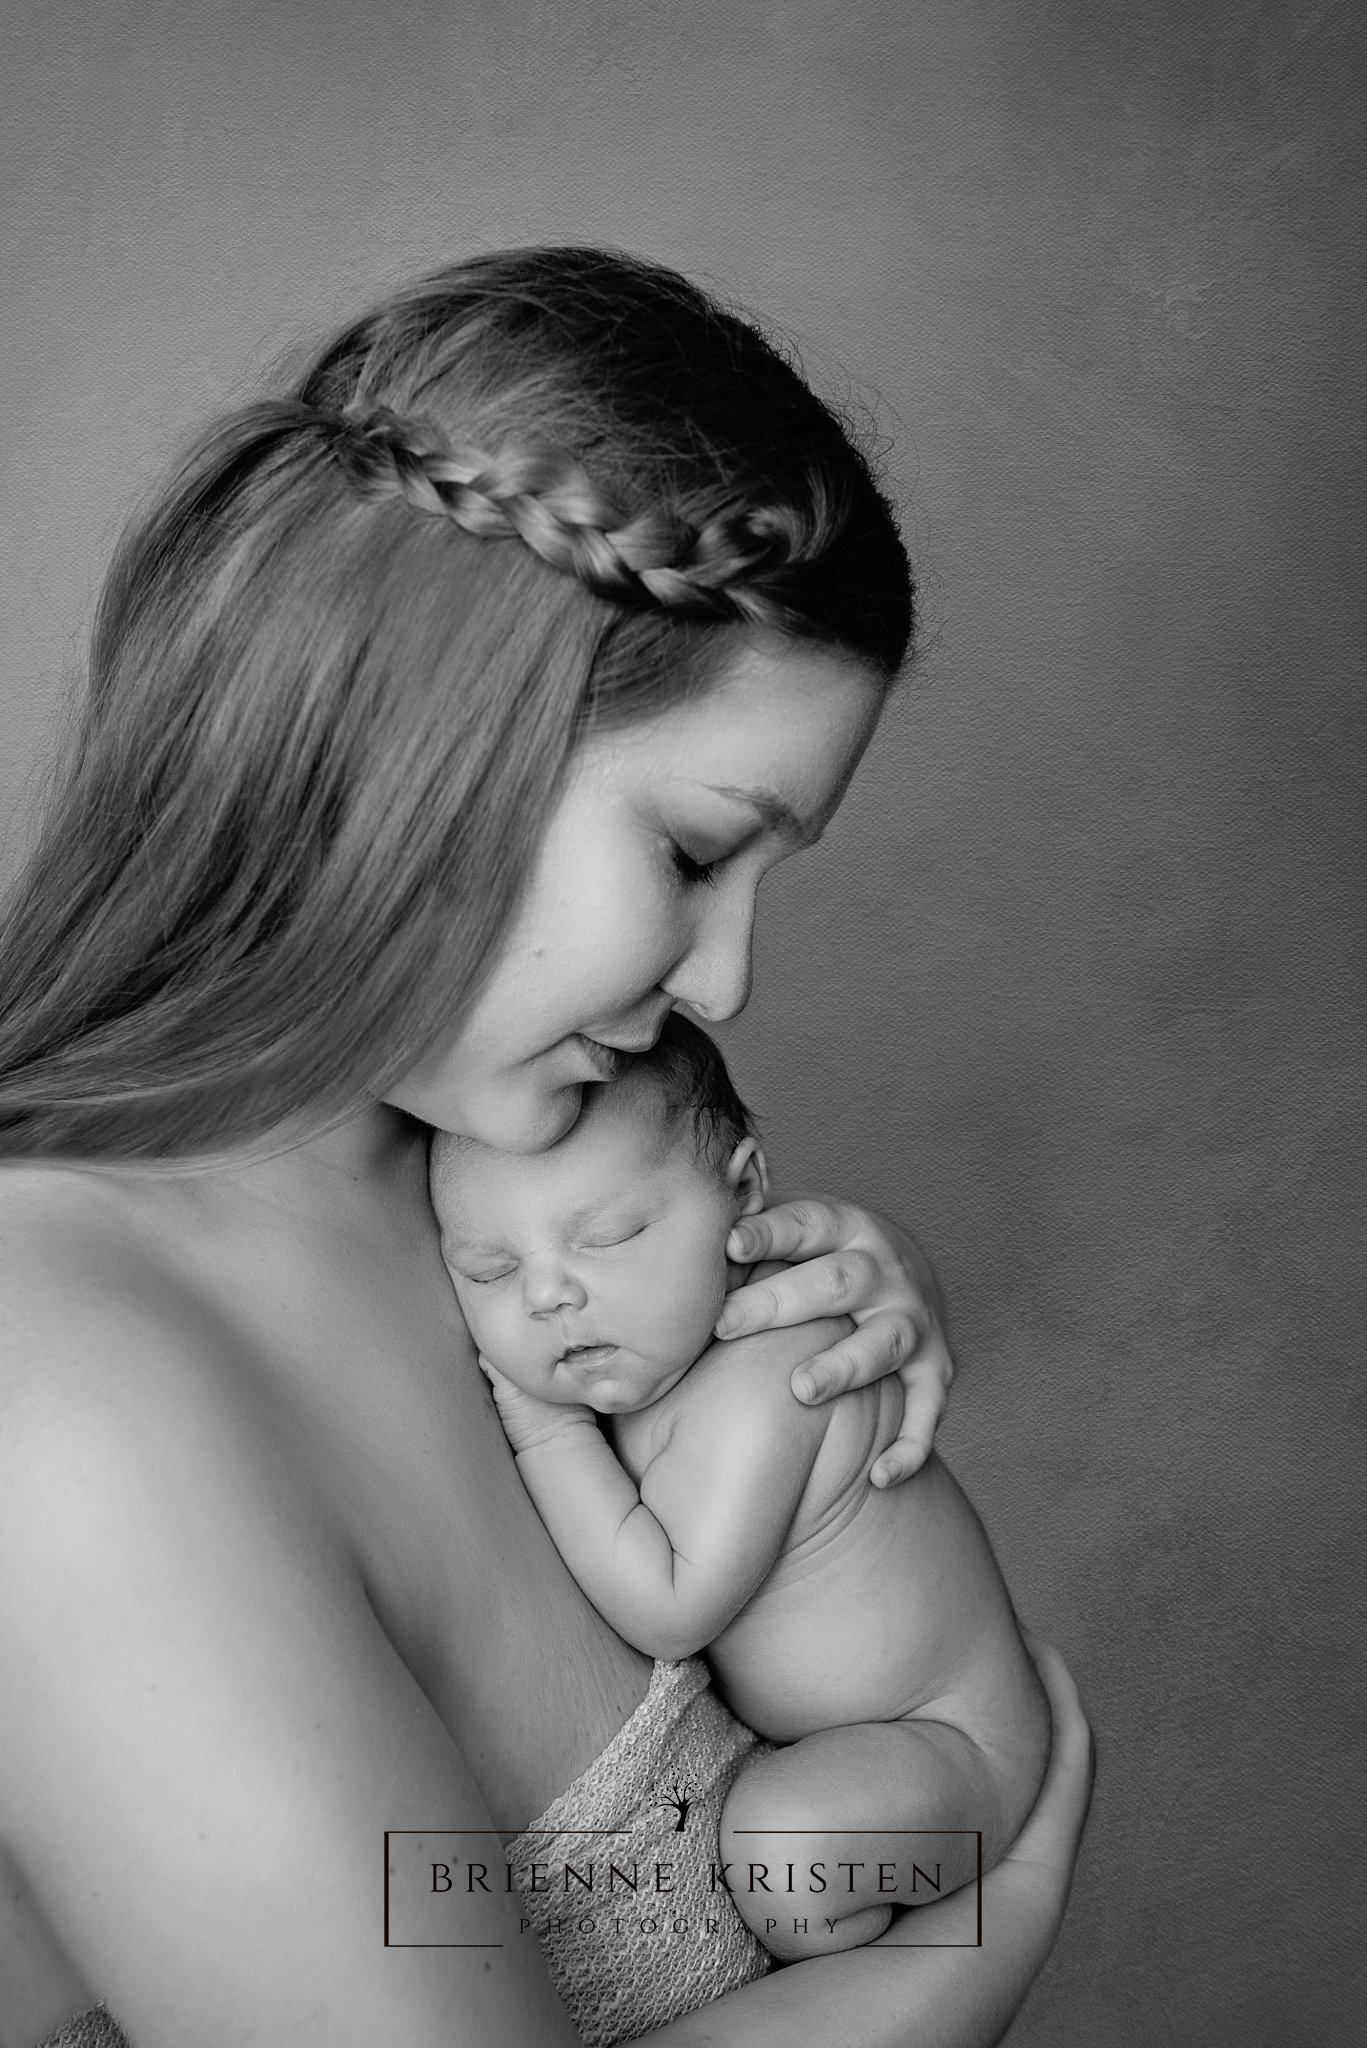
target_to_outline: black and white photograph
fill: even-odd
[[[1363,2038],[1367,1680],[1362,1599],[1367,1233],[1367,19],[1349,0],[731,0],[12,0],[0,31],[0,2048],[1351,2048]]]

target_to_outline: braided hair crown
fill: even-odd
[[[89,691],[67,773],[0,936],[0,1155],[96,1161],[196,1157],[274,1133],[321,1130],[383,1097],[465,1018],[509,930],[578,745],[712,691],[726,675],[737,628],[804,636],[889,680],[903,661],[913,621],[910,575],[894,519],[850,430],[758,329],[670,271],[605,251],[560,248],[505,251],[452,266],[397,292],[321,348],[290,388],[212,421],[124,534],[105,583],[92,640]]]
[[[515,250],[436,272],[348,329],[304,376],[295,395],[326,426],[337,461],[360,497],[396,501],[481,539],[515,537],[543,561],[617,607],[746,624],[841,643],[891,675],[903,661],[914,621],[910,577],[893,516],[847,424],[816,398],[785,354],[752,325],[667,268],[591,248]]]

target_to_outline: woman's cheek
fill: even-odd
[[[683,904],[677,880],[660,857],[644,855],[639,848],[622,847],[618,856],[622,865],[614,868],[608,855],[571,913],[567,905],[565,932],[575,934],[579,960],[586,970],[585,981],[597,977],[599,999],[617,996],[631,1002],[661,983],[683,947]]]

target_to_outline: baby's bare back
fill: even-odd
[[[821,1728],[926,1714],[952,1722],[993,1754],[1012,1753],[1038,1720],[1038,1688],[1002,1578],[976,1514],[943,1463],[933,1455],[914,1478],[890,1490],[875,1490],[866,1479],[872,1461],[896,1433],[901,1413],[901,1386],[893,1378],[830,1403],[830,1421],[778,1560],[757,1593],[706,1652],[733,1710],[768,1738],[788,1742]]]

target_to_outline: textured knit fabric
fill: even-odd
[[[719,1819],[725,1796],[743,1764],[769,1748],[733,1717],[710,1690],[706,1666],[694,1658],[675,1663],[656,1662],[645,1699],[605,1751],[506,1852],[522,1902],[524,1923],[536,1931],[554,1983],[587,2048],[601,2048],[650,2031],[766,1973],[771,1958],[741,1921],[717,1873]]]
[[[718,1825],[725,1796],[743,1763],[769,1748],[733,1717],[710,1690],[707,1669],[697,1658],[655,1665],[646,1697],[604,1752],[506,1852],[523,1904],[523,1917],[536,1932],[556,1987],[587,2048],[603,2048],[653,2029],[767,1972],[771,1958],[743,1924],[716,1876]],[[71,2019],[37,2048],[131,2048],[126,2037],[102,2005]]]
[[[102,2004],[77,2015],[38,2044],[38,2048],[131,2048],[126,2037]]]

